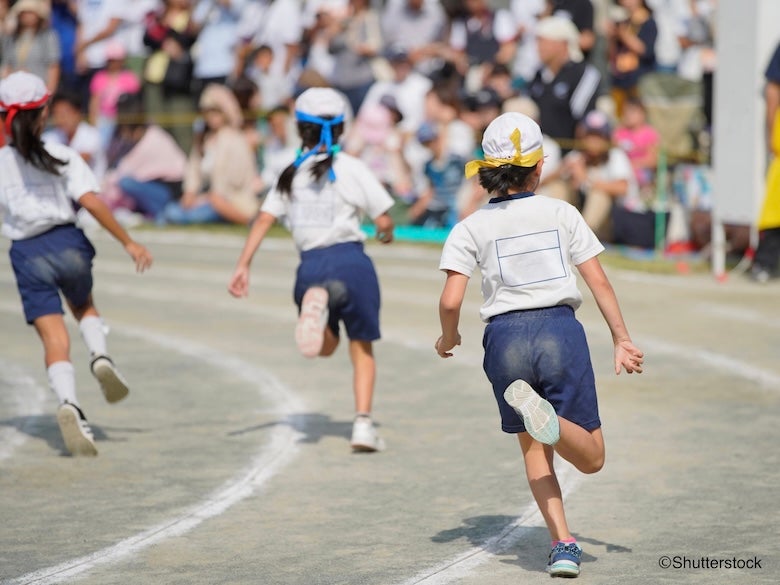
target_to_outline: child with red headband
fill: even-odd
[[[462,342],[458,329],[460,312],[469,277],[479,267],[484,301],[479,314],[486,324],[483,340],[485,373],[490,381],[500,413],[502,430],[518,436],[532,493],[545,520],[552,539],[547,568],[552,576],[577,577],[582,551],[569,530],[564,513],[561,491],[553,464],[554,452],[585,473],[596,473],[604,464],[604,444],[596,397],[595,380],[584,330],[574,314],[582,302],[573,265],[591,290],[611,332],[614,343],[614,371],[642,372],[643,354],[631,341],[615,295],[597,257],[604,249],[575,207],[563,201],[536,194],[544,162],[541,128],[530,118],[520,113],[506,113],[493,120],[485,130],[482,144],[485,158],[466,164],[466,178],[477,175],[481,186],[492,196],[489,203],[454,226],[444,246],[439,268],[448,274],[439,304],[442,333],[434,347],[442,358],[452,357],[454,348]]]
[[[7,146],[0,148],[0,209],[3,215],[2,234],[12,240],[10,257],[27,322],[34,326],[43,343],[49,383],[60,401],[57,419],[67,450],[74,455],[97,455],[92,433],[76,396],[74,368],[70,360],[70,342],[60,299],[61,292],[79,324],[80,332],[91,353],[91,371],[99,381],[107,402],[117,402],[127,395],[128,387],[107,354],[103,325],[93,301],[91,264],[96,251],[82,231],[76,226],[75,203],[84,208],[123,245],[140,273],[151,265],[152,257],[146,248],[135,242],[117,222],[108,208],[96,195],[99,188],[95,177],[78,153],[65,145],[43,143],[40,137],[46,121],[46,106],[50,96],[43,81],[31,73],[17,72],[0,81],[0,110]]]
[[[370,417],[376,371],[372,342],[380,338],[379,321],[380,295],[378,280],[372,261],[364,252],[363,243],[365,237],[360,226],[362,216],[366,213],[375,223],[380,241],[388,244],[393,238],[393,222],[387,212],[393,204],[392,197],[362,161],[340,151],[339,140],[343,133],[347,104],[345,96],[330,88],[310,88],[302,93],[295,102],[295,113],[303,145],[296,160],[283,171],[275,187],[269,193],[253,225],[229,285],[229,292],[237,297],[247,296],[249,288],[249,269],[252,258],[269,229],[278,218],[284,219],[300,252],[301,262],[297,270],[294,297],[300,311],[295,340],[305,357],[329,356],[335,351],[339,342],[340,321],[345,324],[354,371],[353,381],[356,412],[351,438],[351,447],[356,451],[380,451],[385,447]]]

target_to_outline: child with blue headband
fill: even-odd
[[[574,206],[563,201],[535,194],[544,161],[541,129],[532,119],[520,113],[503,113],[485,129],[482,144],[485,158],[466,164],[466,178],[478,175],[481,186],[492,196],[490,202],[454,226],[444,246],[439,267],[447,276],[440,302],[441,334],[434,347],[442,358],[453,357],[452,349],[461,343],[458,326],[461,307],[470,275],[479,267],[484,301],[479,314],[486,323],[483,340],[485,373],[491,383],[499,409],[503,431],[518,435],[530,488],[553,538],[547,568],[552,576],[577,577],[582,551],[570,532],[565,517],[560,487],[553,464],[554,452],[585,473],[596,473],[604,464],[604,444],[598,410],[594,375],[585,333],[574,312],[583,301],[571,266],[575,266],[594,296],[612,334],[614,345],[614,372],[642,373],[643,354],[631,341],[614,292],[597,258],[604,248]]]
[[[379,320],[380,294],[378,279],[372,261],[364,251],[365,236],[361,229],[362,216],[366,215],[374,221],[380,242],[389,243],[393,238],[393,222],[387,212],[394,203],[391,196],[363,162],[340,151],[339,141],[344,131],[347,102],[343,95],[331,88],[310,88],[302,93],[295,102],[295,114],[303,145],[295,161],[282,172],[275,187],[268,193],[258,216],[254,221],[228,288],[235,297],[248,296],[250,263],[268,231],[277,219],[282,220],[291,232],[301,259],[296,275],[294,299],[300,311],[294,339],[304,357],[331,356],[338,346],[340,323],[344,324],[349,341],[349,351],[354,371],[353,381],[356,412],[351,439],[352,450],[370,452],[383,450],[384,443],[377,433],[371,417],[376,369],[372,343],[380,338]]]

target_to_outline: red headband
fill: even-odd
[[[44,96],[35,101],[29,102],[10,104],[6,104],[0,100],[0,108],[5,109],[7,114],[5,122],[5,131],[9,138],[12,134],[12,123],[15,116],[19,111],[31,110],[38,109],[44,106],[49,99],[51,94],[48,91]]]

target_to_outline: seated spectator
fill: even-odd
[[[125,94],[119,97],[117,108],[119,119],[108,153],[109,167],[102,195],[112,207],[123,204],[159,224],[164,223],[164,209],[170,203],[181,198],[182,184],[187,157],[170,134],[157,125],[147,124],[144,118],[143,101],[139,94]]]
[[[42,138],[45,142],[53,142],[67,145],[76,150],[88,164],[95,174],[98,180],[102,179],[106,169],[106,156],[99,131],[84,119],[81,99],[79,94],[62,91],[52,97],[50,104],[50,113],[52,127],[43,133]]]
[[[117,109],[117,102],[121,94],[134,94],[140,92],[141,86],[139,78],[134,72],[127,68],[125,62],[127,54],[125,47],[119,41],[113,40],[106,43],[106,55],[107,63],[106,68],[96,73],[90,83],[89,121],[99,130],[103,147],[107,149],[116,125]]]
[[[629,98],[624,105],[624,109],[620,124],[615,130],[613,136],[613,142],[625,151],[631,162],[640,191],[648,191],[654,188],[660,145],[660,134],[647,120],[647,112],[640,98]]]
[[[568,180],[569,186],[582,200],[582,215],[586,222],[601,240],[612,241],[610,220],[612,212],[613,203],[618,202],[621,206],[633,211],[645,211],[640,198],[635,176],[629,158],[623,150],[611,144],[612,129],[608,118],[602,111],[594,110],[585,117],[579,128],[580,148],[572,151],[564,157],[564,177]]]
[[[390,47],[401,47],[406,51],[415,70],[425,75],[430,76],[443,65],[438,55],[440,46],[446,41],[447,19],[440,0],[389,0],[384,3],[380,18],[385,46]]]
[[[411,195],[412,183],[408,166],[402,155],[402,138],[393,109],[393,102],[388,100],[381,101],[361,109],[353,124],[348,130],[344,143],[344,151],[364,161],[391,194],[405,200]]]
[[[257,172],[254,153],[250,148],[241,129],[243,118],[237,99],[228,87],[218,84],[209,84],[203,91],[199,104],[205,128],[196,139],[188,159],[181,201],[167,205],[164,218],[171,223],[184,224],[226,222],[245,225],[254,219],[259,207],[259,200],[255,191]]]
[[[272,71],[272,65],[274,61],[274,51],[269,45],[262,45],[249,54],[245,71],[245,76],[255,83],[260,92],[260,108],[267,111],[281,104],[287,103],[292,97],[294,84],[289,76]]]
[[[54,92],[58,86],[60,75],[60,47],[56,32],[50,26],[51,7],[47,0],[19,0],[11,7],[9,16],[11,32],[2,39],[2,65],[0,69],[0,79],[16,71],[26,71],[34,74],[44,80],[50,92]]]
[[[457,198],[460,190],[465,181],[464,173],[465,159],[450,152],[447,148],[446,140],[437,127],[431,124],[424,123],[417,133],[417,140],[430,150],[432,156],[425,165],[424,171],[428,184],[420,196],[408,210],[408,214],[411,224],[431,228],[451,228],[458,220]]]
[[[260,158],[261,178],[266,189],[274,185],[283,171],[295,159],[300,142],[290,110],[287,106],[278,106],[273,108],[267,113],[261,133]]]

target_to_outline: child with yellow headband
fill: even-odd
[[[597,258],[604,248],[574,207],[563,201],[535,194],[544,162],[541,129],[531,118],[519,113],[503,113],[485,129],[482,144],[485,158],[466,164],[466,177],[476,176],[492,197],[488,203],[453,228],[443,248],[440,267],[447,275],[440,301],[441,335],[434,345],[440,357],[449,358],[461,339],[457,326],[468,280],[478,266],[481,273],[484,302],[479,313],[486,326],[483,339],[485,372],[492,385],[505,432],[518,435],[530,488],[544,518],[553,541],[546,568],[552,576],[578,576],[582,551],[566,523],[560,486],[552,463],[555,452],[584,473],[596,473],[604,464],[604,444],[598,410],[594,375],[584,331],[574,314],[582,301],[572,266],[576,266],[594,296],[613,336],[615,372],[642,373],[643,354],[631,341],[613,289]]]

